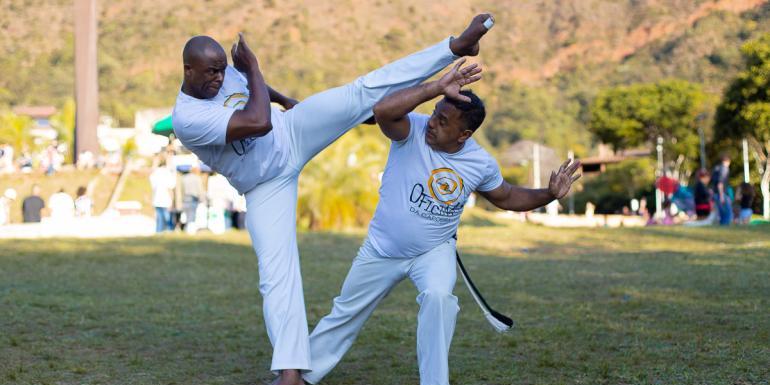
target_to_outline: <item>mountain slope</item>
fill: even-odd
[[[676,77],[703,83],[710,92],[718,93],[740,63],[739,44],[769,29],[770,3],[766,0],[637,0],[633,1],[589,0],[553,1],[533,0],[412,2],[403,0],[385,1],[256,1],[214,0],[203,2],[140,0],[99,1],[99,35],[100,101],[102,112],[116,116],[123,125],[131,125],[135,109],[172,105],[181,77],[180,50],[186,39],[195,34],[210,34],[228,47],[242,29],[256,51],[270,84],[302,99],[312,93],[353,79],[356,75],[460,31],[475,12],[492,11],[498,20],[495,29],[485,39],[479,60],[485,67],[485,80],[475,87],[486,99],[494,115],[487,125],[497,130],[500,145],[521,136],[542,139],[562,149],[588,146],[591,141],[581,122],[587,104],[598,88],[613,84]],[[0,2],[0,24],[4,32],[0,42],[0,107],[22,104],[60,104],[73,93],[73,18],[71,0],[7,0]]]

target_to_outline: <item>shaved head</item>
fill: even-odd
[[[227,56],[222,46],[212,38],[208,36],[195,36],[187,41],[183,50],[184,81],[182,87],[182,91],[186,94],[201,99],[211,99],[217,95],[224,81],[225,71],[227,67]]]
[[[205,59],[208,56],[217,56],[220,54],[226,56],[223,48],[217,41],[210,37],[201,35],[202,36],[195,36],[188,40],[183,49],[183,63],[187,65],[191,64],[197,60]]]

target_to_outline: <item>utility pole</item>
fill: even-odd
[[[664,174],[663,171],[663,138],[658,135],[656,148],[657,152],[657,166],[656,175],[659,181]],[[656,207],[655,218],[662,218],[663,216],[662,208],[663,192],[656,186],[655,194],[656,200]]]
[[[700,144],[700,165],[701,169],[706,169],[705,146],[705,137],[702,125],[703,120],[706,118],[706,114],[702,113],[697,116],[696,119],[698,127],[698,131]]]
[[[744,176],[744,180],[745,184],[750,182],[749,165],[748,145],[747,140],[747,139],[744,138],[742,141],[743,149],[743,162]]]
[[[74,0],[75,33],[75,69],[76,119],[74,153],[74,159],[77,160],[78,155],[85,151],[89,151],[96,156],[100,150],[97,135],[97,128],[99,112],[98,108],[97,43],[96,0]]]
[[[569,199],[568,203],[569,207],[569,211],[570,215],[575,215],[575,192],[572,190],[570,190],[569,195]],[[570,161],[574,162],[575,160],[575,152],[571,150],[567,153],[567,159],[568,157]]]
[[[541,184],[540,165],[540,149],[539,143],[535,142],[533,146],[533,186],[535,189],[540,188]]]

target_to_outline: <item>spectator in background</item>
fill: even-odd
[[[186,219],[185,229],[189,234],[193,234],[197,231],[196,218],[196,212],[201,199],[203,195],[203,189],[199,166],[193,165],[188,173],[183,174],[181,181],[182,193],[182,206]]]
[[[23,173],[31,173],[33,166],[33,161],[32,157],[26,147],[21,153],[16,162],[20,171]]]
[[[662,205],[664,216],[660,223],[663,225],[671,225],[675,224],[674,215],[673,213],[672,202],[670,199],[665,199]]]
[[[216,173],[212,173],[208,178],[208,184],[207,188],[208,194],[208,227],[213,233],[218,234],[224,233],[227,228],[226,223],[226,210],[231,207],[232,189],[233,188],[223,175]]]
[[[721,163],[715,166],[711,180],[715,203],[719,214],[719,225],[731,225],[733,217],[732,206],[732,199],[729,193],[729,167],[731,162],[729,156],[724,152],[721,157]]]
[[[73,198],[65,192],[64,188],[61,188],[58,192],[51,195],[48,205],[50,210],[51,219],[56,220],[64,220],[71,219],[74,215],[75,207]]]
[[[74,202],[75,208],[75,215],[79,217],[90,217],[92,214],[93,204],[92,199],[88,196],[87,192],[87,188],[84,186],[79,186],[77,190],[76,197]]]
[[[232,204],[231,211],[232,227],[239,229],[244,229],[246,228],[245,224],[246,200],[244,195],[239,194],[235,188],[231,190],[232,192]]]
[[[82,152],[78,155],[77,160],[76,166],[78,170],[89,169],[94,168],[96,161],[94,155],[91,151],[86,150]]]
[[[14,157],[14,151],[13,147],[7,144],[2,144],[4,145],[0,145],[0,174],[13,173],[15,170],[13,159]]]
[[[32,186],[31,195],[26,197],[22,202],[22,215],[24,223],[36,223],[41,221],[41,211],[45,208],[45,204],[43,200],[40,196],[40,187],[36,184]]]
[[[738,223],[741,224],[747,224],[750,222],[753,212],[752,208],[755,195],[755,191],[753,186],[749,183],[744,182],[740,186],[738,199],[740,203],[740,209]]]
[[[712,200],[713,193],[708,187],[710,180],[709,172],[705,169],[700,169],[697,173],[697,179],[694,191],[695,209],[698,220],[702,220],[706,218],[710,215],[712,206]]]
[[[170,231],[174,229],[171,214],[173,208],[174,196],[174,191],[177,187],[176,173],[170,169],[165,160],[161,159],[150,175],[150,182],[152,190],[152,202],[156,212],[156,232]]]
[[[156,212],[156,232],[159,233],[168,230],[172,230],[170,214],[169,210],[172,205],[173,199],[173,190],[176,185],[176,175],[167,168],[164,160],[160,160],[158,167],[155,167],[150,176],[150,181],[152,192],[152,203]]]
[[[54,141],[45,149],[42,165],[45,170],[45,174],[50,176],[54,174],[57,170],[56,164],[57,165],[59,153],[58,152],[57,143],[58,142]]]
[[[17,196],[17,191],[11,188],[7,188],[1,198],[0,196],[0,226],[10,223],[10,210],[12,203],[16,200]]]

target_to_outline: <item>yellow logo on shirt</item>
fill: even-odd
[[[432,197],[436,200],[447,205],[450,205],[457,201],[461,196],[463,191],[463,180],[455,171],[449,168],[440,168],[432,171],[428,183],[429,191]]]
[[[236,109],[241,108],[248,102],[249,95],[242,93],[234,93],[226,98],[223,104],[224,106]]]

